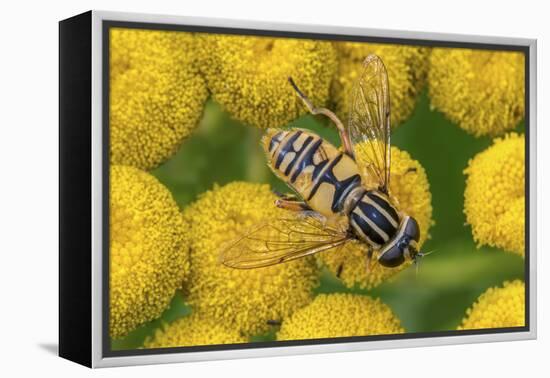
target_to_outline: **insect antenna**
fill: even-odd
[[[415,257],[414,257],[413,261],[415,265],[416,276],[418,276],[419,269],[420,263],[420,259],[425,257],[437,251],[437,250],[434,249],[434,250],[427,252],[420,252],[416,253]]]
[[[423,257],[425,257],[435,252],[437,252],[437,250],[435,249],[433,250],[432,250],[428,252],[422,253],[424,252],[420,252],[419,251],[418,256],[422,258]]]

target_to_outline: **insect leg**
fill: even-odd
[[[369,275],[371,267],[371,262],[373,254],[373,251],[370,247],[366,255],[366,268],[367,276]]]
[[[338,278],[340,278],[344,267],[344,263],[341,263],[338,267],[337,269],[336,276]]]
[[[282,198],[277,200],[276,199],[275,204],[277,207],[291,211],[306,211],[313,210],[304,202],[299,200],[293,199],[288,199]]]
[[[274,326],[280,326],[282,324],[281,321],[277,320],[271,320],[271,319],[266,321],[267,325]]]
[[[287,195],[275,189],[271,189],[271,192],[277,196],[277,197],[282,198],[286,197]]]
[[[321,114],[326,116],[332,120],[336,126],[338,130],[342,144],[346,153],[354,159],[354,154],[352,145],[350,137],[346,129],[340,119],[331,111],[325,108],[316,108],[313,104],[309,99],[298,87],[294,81],[290,76],[288,80],[302,101],[303,101],[309,112],[315,115]]]
[[[418,170],[414,167],[411,167],[407,169],[405,173],[405,175],[411,173],[416,173],[417,171]]]
[[[281,192],[275,191],[277,190],[272,190],[273,193],[280,199],[287,200],[300,201],[300,199],[296,194],[292,194],[290,193],[286,194]]]

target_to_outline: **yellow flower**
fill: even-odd
[[[110,335],[114,338],[122,337],[144,322],[157,318],[168,305],[177,288],[181,287],[183,280],[189,269],[188,246],[184,231],[187,227],[184,223],[178,208],[170,193],[156,178],[136,168],[124,166],[111,166],[110,212]]]
[[[470,160],[468,167],[464,172],[468,176],[466,182],[464,211],[466,215],[467,223],[472,226],[473,237],[479,246],[488,245],[504,249],[524,256],[525,245],[525,136],[514,133],[510,133],[501,138],[495,139],[493,145]]]
[[[192,239],[191,248],[191,269],[186,291],[186,299],[195,311],[208,314],[231,329],[240,331],[245,335],[252,335],[267,331],[269,327],[267,321],[285,319],[297,309],[309,303],[312,298],[311,290],[318,284],[318,270],[314,258],[308,257],[270,267],[246,270],[232,269],[221,264],[219,257],[222,246],[237,237],[248,228],[259,223],[285,214],[285,210],[277,209],[274,204],[276,197],[270,190],[268,185],[239,182],[234,182],[222,187],[216,187],[211,191],[205,193],[194,203],[185,209],[184,215],[191,226],[189,233]]]
[[[111,162],[115,164],[129,165],[144,169],[152,169],[173,155],[181,143],[197,125],[202,114],[203,106],[208,94],[204,81],[200,75],[194,61],[196,54],[195,37],[189,33],[115,28],[111,30],[110,99],[110,128]]]
[[[415,218],[420,226],[420,238],[419,247],[421,248],[429,235],[428,231],[433,223],[432,216],[431,195],[425,169],[405,151],[401,151],[396,147],[391,147],[391,165],[390,192],[398,209]],[[369,271],[366,270],[366,246],[360,243],[350,243],[340,249],[327,251],[318,255],[320,259],[332,273],[336,274],[341,266],[340,278],[347,287],[353,287],[357,285],[362,288],[370,289],[382,283],[410,265],[410,261],[396,268],[389,268],[381,266],[376,260],[376,251],[371,260]],[[360,167],[366,160],[367,150],[359,144],[356,148],[356,157]],[[363,176],[363,182],[368,184],[368,178]]]
[[[466,316],[457,330],[476,329],[498,328],[507,327],[520,327],[525,325],[525,287],[524,282],[518,280],[511,282],[504,282],[503,287],[496,287],[490,288],[482,294],[473,305],[473,306],[466,311]]]
[[[434,48],[430,58],[430,66],[428,74],[429,94],[432,106],[442,112],[452,121],[471,134],[476,136],[489,135],[494,136],[515,128],[524,116],[524,81],[525,77],[524,54],[516,52],[500,52],[465,49]]]
[[[330,42],[296,39],[219,35],[205,35],[201,37],[203,61],[201,67],[214,99],[233,117],[247,124],[261,128],[282,127],[307,111],[287,81],[288,77],[292,76],[300,87],[311,99],[318,106],[324,105],[329,96],[329,87],[336,68],[336,54]]]
[[[145,340],[144,345],[145,348],[163,348],[188,346],[211,345],[245,343],[248,339],[240,335],[238,331],[227,327],[218,321],[209,317],[192,314],[192,315],[181,318],[168,325],[164,323],[161,329],[157,329],[153,337]]]
[[[368,296],[340,293],[334,294],[319,294],[311,304],[297,311],[288,319],[283,322],[280,330],[277,335],[278,340],[314,339],[323,338],[392,334],[404,333],[404,329],[401,327],[399,319],[395,316],[389,307],[378,299],[374,299]]]
[[[362,73],[364,59],[370,54],[376,54],[382,59],[387,69],[390,86],[391,118],[393,126],[397,126],[409,118],[414,109],[418,95],[424,85],[427,68],[427,62],[428,48],[411,46],[388,44],[377,44],[353,42],[335,42],[334,44],[339,54],[339,60],[338,71],[331,89],[332,100],[335,105],[335,109],[342,121],[347,120],[351,104],[351,98],[353,85]]]

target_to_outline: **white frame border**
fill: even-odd
[[[536,283],[537,221],[536,196],[537,192],[536,171],[536,112],[537,40],[531,39],[405,31],[315,25],[278,23],[208,18],[187,17],[103,11],[92,11],[92,260],[92,367],[106,367],[228,359],[353,351],[488,342],[536,339]],[[453,336],[327,344],[227,350],[144,355],[138,356],[102,357],[102,219],[102,129],[102,22],[105,20],[167,24],[174,24],[247,29],[363,36],[389,38],[404,38],[422,40],[525,46],[529,48],[530,63],[529,72],[530,103],[528,108],[530,125],[529,135],[530,201],[529,269],[530,279],[530,332],[524,332]]]

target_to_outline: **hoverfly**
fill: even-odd
[[[375,55],[369,55],[364,61],[361,75],[354,85],[348,127],[344,125],[332,111],[314,106],[290,77],[290,83],[309,111],[313,115],[321,114],[330,118],[337,126],[343,148],[343,152],[317,135],[305,129],[268,129],[262,140],[268,163],[273,172],[298,194],[298,196],[283,196],[274,202],[276,206],[288,210],[288,215],[280,219],[274,219],[251,228],[245,234],[222,248],[221,261],[226,266],[242,269],[262,267],[281,263],[335,248],[352,241],[362,243],[367,246],[367,269],[374,252],[379,263],[386,267],[397,267],[408,259],[415,262],[423,254],[417,250],[420,232],[417,220],[399,210],[389,194],[390,166],[390,110],[389,83],[386,69],[381,59]],[[367,164],[357,164],[354,149],[360,149],[368,158]]]

